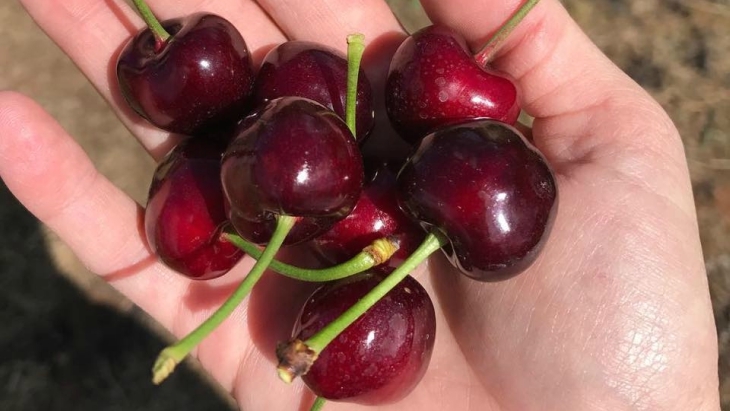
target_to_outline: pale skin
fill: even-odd
[[[521,276],[498,284],[476,283],[459,274],[439,255],[413,274],[426,287],[436,305],[438,333],[431,365],[421,384],[404,401],[378,409],[419,410],[539,411],[554,410],[719,410],[716,337],[686,160],[679,134],[661,106],[601,54],[556,0],[543,0],[509,38],[492,64],[515,78],[521,93],[521,105],[534,119],[532,138],[557,172],[561,203],[552,234],[537,262]],[[77,143],[33,101],[11,91],[0,93],[0,176],[21,202],[73,249],[83,262],[179,337],[204,320],[226,297],[253,264],[248,258],[227,276],[206,284],[193,283],[156,262],[140,232],[142,208],[99,173]],[[307,410],[313,398],[300,381],[288,386],[277,379],[273,352],[275,341],[287,337],[292,318],[311,288],[268,274],[233,315],[194,353],[214,378],[233,395],[243,410]],[[222,14],[238,27],[259,60],[266,49],[287,39],[312,40],[345,50],[345,35],[360,31],[371,45],[363,64],[380,94],[388,59],[404,34],[383,0],[148,1],[162,20],[201,10]],[[123,1],[75,0],[22,0],[25,7],[42,28],[70,56],[156,160],[174,143],[166,133],[154,129],[123,106],[116,84],[110,82],[109,69],[119,47],[143,23]],[[475,49],[518,7],[519,0],[423,0],[424,5],[433,21],[450,25],[464,35]],[[351,404],[327,403],[326,410],[360,410]]]

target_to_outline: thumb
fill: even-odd
[[[557,0],[542,0],[528,15],[509,37],[492,62],[494,67],[514,77],[521,93],[521,103],[524,110],[536,119],[534,126],[538,146],[552,159],[560,162],[581,161],[598,151],[616,144],[622,145],[672,143],[675,148],[673,155],[682,159],[681,142],[675,129],[661,107],[638,85],[609,60],[591,41]],[[432,21],[449,26],[466,37],[473,50],[478,50],[490,36],[525,0],[496,1],[453,0],[448,2],[433,0],[422,0],[423,5]],[[651,128],[651,133],[641,129],[640,122]]]
[[[521,106],[533,118],[533,140],[559,174],[570,175],[586,165],[599,165],[603,174],[620,175],[638,185],[651,185],[650,190],[668,197],[689,215],[694,214],[689,177],[682,141],[674,125],[660,105],[636,83],[607,58],[578,26],[558,0],[542,0],[535,7],[510,35],[492,62],[493,67],[505,72],[514,78],[521,93]],[[478,50],[505,20],[520,7],[524,0],[452,0],[448,2],[436,0],[421,0],[432,22],[452,27],[466,38],[473,50]]]

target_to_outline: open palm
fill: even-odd
[[[561,205],[552,234],[539,260],[522,276],[496,284],[476,283],[459,274],[439,255],[414,273],[435,300],[439,328],[431,366],[422,383],[404,401],[382,409],[417,410],[718,410],[717,347],[689,179],[680,137],[663,110],[592,45],[556,0],[543,0],[513,34],[493,63],[517,79],[522,107],[535,118],[532,137],[557,172]],[[177,335],[186,334],[215,310],[251,267],[250,258],[225,277],[204,283],[191,282],[161,265],[150,252],[141,233],[141,207],[99,174],[79,146],[35,103],[17,93],[0,93],[0,176],[26,207],[62,237],[85,263]],[[377,93],[381,95],[389,58],[405,35],[383,0],[230,0],[226,1],[182,0],[172,2],[148,1],[162,19],[205,10],[225,16],[239,28],[258,61],[269,48],[288,39],[312,40],[344,50],[346,34],[361,31],[371,45],[363,62]],[[287,338],[292,319],[311,287],[272,274],[264,277],[248,300],[195,352],[205,368],[233,395],[244,410],[306,410],[313,399],[299,381],[289,387],[276,379],[273,350],[276,340]],[[111,0],[21,1],[40,26],[66,51],[147,149],[157,159],[175,143],[169,135],[146,124],[124,105],[111,75],[121,44],[143,24],[124,2]],[[476,47],[518,6],[518,0],[423,0],[431,19],[455,27]],[[354,405],[330,403],[326,409],[357,409]]]

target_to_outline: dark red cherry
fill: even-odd
[[[433,25],[422,29],[408,37],[398,48],[391,62],[386,87],[386,111],[394,128],[406,140],[415,144],[429,132],[441,126],[458,123],[472,118],[490,118],[511,124],[515,123],[519,114],[517,90],[513,82],[505,75],[478,65],[471,54],[463,37],[446,27]]]
[[[520,273],[534,261],[549,234],[558,204],[558,194],[554,175],[542,155],[513,127],[492,120],[478,120],[440,129],[426,137],[398,175],[401,206],[427,229],[437,228],[442,231],[451,242],[444,250],[452,263],[467,275],[482,281],[501,280]]]
[[[260,112],[247,120],[225,152],[221,175],[225,194],[230,205],[229,217],[233,225],[242,237],[259,244],[267,243],[274,231],[276,215],[301,216],[287,237],[285,244],[293,244],[307,240],[326,231],[337,221],[343,218],[353,209],[363,185],[363,168],[361,155],[356,142],[343,120],[335,113],[314,101],[297,97],[285,97],[270,101]]]
[[[348,62],[345,56],[336,49],[315,43],[304,41],[288,41],[271,50],[266,56],[257,76],[254,88],[254,101],[258,106],[276,98],[288,96],[298,96],[313,100],[336,112],[341,118],[345,119],[345,106],[347,87]],[[374,122],[374,112],[372,100],[372,88],[363,70],[359,70],[356,105],[356,135],[359,142],[363,141],[372,129]]]
[[[227,221],[220,178],[220,160],[224,147],[208,141],[187,139],[177,146],[158,164],[151,184],[145,214],[145,230],[150,247],[166,265],[186,276],[195,279],[209,279],[223,275],[241,259],[243,254],[237,247],[223,238],[220,233]]]
[[[409,275],[335,339],[321,352],[308,372],[301,378],[316,395],[327,399],[374,405],[394,402],[406,396],[420,381],[429,365],[435,339],[436,324],[433,304],[424,288]],[[313,293],[304,306],[295,325],[293,336],[302,340],[307,339],[336,318],[378,284],[383,277],[372,273],[366,273],[325,285]]]
[[[397,199],[396,176],[392,166],[371,158],[365,158],[365,166],[367,178],[359,199],[351,213],[342,220],[337,222],[330,230],[312,240],[312,249],[331,263],[337,264],[342,263],[353,257],[377,239],[387,237],[393,239],[399,246],[398,251],[385,263],[379,267],[396,268],[418,247],[425,237],[423,230],[399,208]]]
[[[159,44],[150,29],[144,29],[128,42],[119,57],[116,70],[122,94],[131,107],[140,115],[159,128],[180,134],[193,135],[219,128],[232,128],[246,113],[254,79],[254,72],[249,51],[244,40],[232,24],[223,18],[212,14],[197,13],[184,18],[165,21],[161,24],[172,36],[166,41]]]

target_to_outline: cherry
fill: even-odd
[[[444,26],[433,25],[422,29],[408,37],[398,48],[391,62],[386,85],[386,110],[393,127],[405,139],[414,145],[429,132],[441,126],[458,123],[468,119],[486,117],[512,124],[516,122],[520,111],[516,86],[507,75],[481,66],[473,58],[463,37]]]
[[[428,367],[434,345],[436,324],[433,304],[424,288],[409,275],[335,339],[321,352],[307,373],[301,378],[315,394],[326,399],[374,405],[394,402],[404,397],[418,384]],[[324,285],[313,293],[303,307],[293,331],[294,338],[302,340],[307,339],[340,315],[381,281],[383,276],[373,273],[366,273]]]
[[[393,166],[370,157],[365,159],[366,181],[357,203],[349,215],[335,224],[330,230],[312,240],[312,249],[331,263],[341,263],[353,257],[377,239],[387,237],[397,245],[398,249],[386,263],[379,265],[374,269],[391,269],[399,266],[406,257],[410,255],[423,240],[425,236],[421,228],[406,215],[398,206],[396,187],[396,173]]]
[[[253,93],[255,103],[260,105],[276,98],[288,96],[297,96],[311,99],[336,112],[341,118],[345,119],[345,112],[347,85],[348,62],[344,55],[335,49],[311,42],[303,41],[288,41],[271,50],[266,56],[257,75]],[[371,85],[361,68],[358,77],[356,109],[356,137],[360,143],[366,138],[374,124],[374,114]]]
[[[244,40],[232,24],[220,16],[203,13],[197,13],[184,18],[165,21],[153,31],[149,28],[142,30],[127,43],[120,55],[117,63],[116,72],[122,95],[134,111],[154,125],[164,130],[187,135],[196,135],[202,132],[210,133],[214,129],[231,129],[246,113],[254,79],[254,72],[249,51]],[[145,17],[155,19],[148,12]],[[140,8],[140,0],[135,0]]]
[[[297,216],[296,224],[286,238],[286,244],[293,244],[307,240],[326,231],[337,221],[349,214],[357,201],[364,180],[362,159],[356,142],[344,121],[333,112],[314,101],[298,97],[283,97],[270,102],[240,129],[224,154],[221,176],[225,193],[230,205],[229,218],[240,235],[250,241],[261,244],[268,242],[276,225],[276,215]]]
[[[426,137],[398,175],[399,201],[402,208],[426,228],[443,232],[450,242],[444,249],[451,262],[467,275],[480,281],[493,281],[505,279],[521,272],[534,261],[551,229],[558,203],[557,187],[553,173],[542,155],[513,127],[493,120],[478,120],[440,129]]]
[[[222,229],[227,222],[220,176],[220,158],[225,147],[211,141],[187,139],[174,148],[157,166],[149,191],[148,202],[145,211],[145,229],[150,247],[166,265],[188,277],[201,280],[214,278],[223,275],[242,258],[243,252],[222,235]]]

